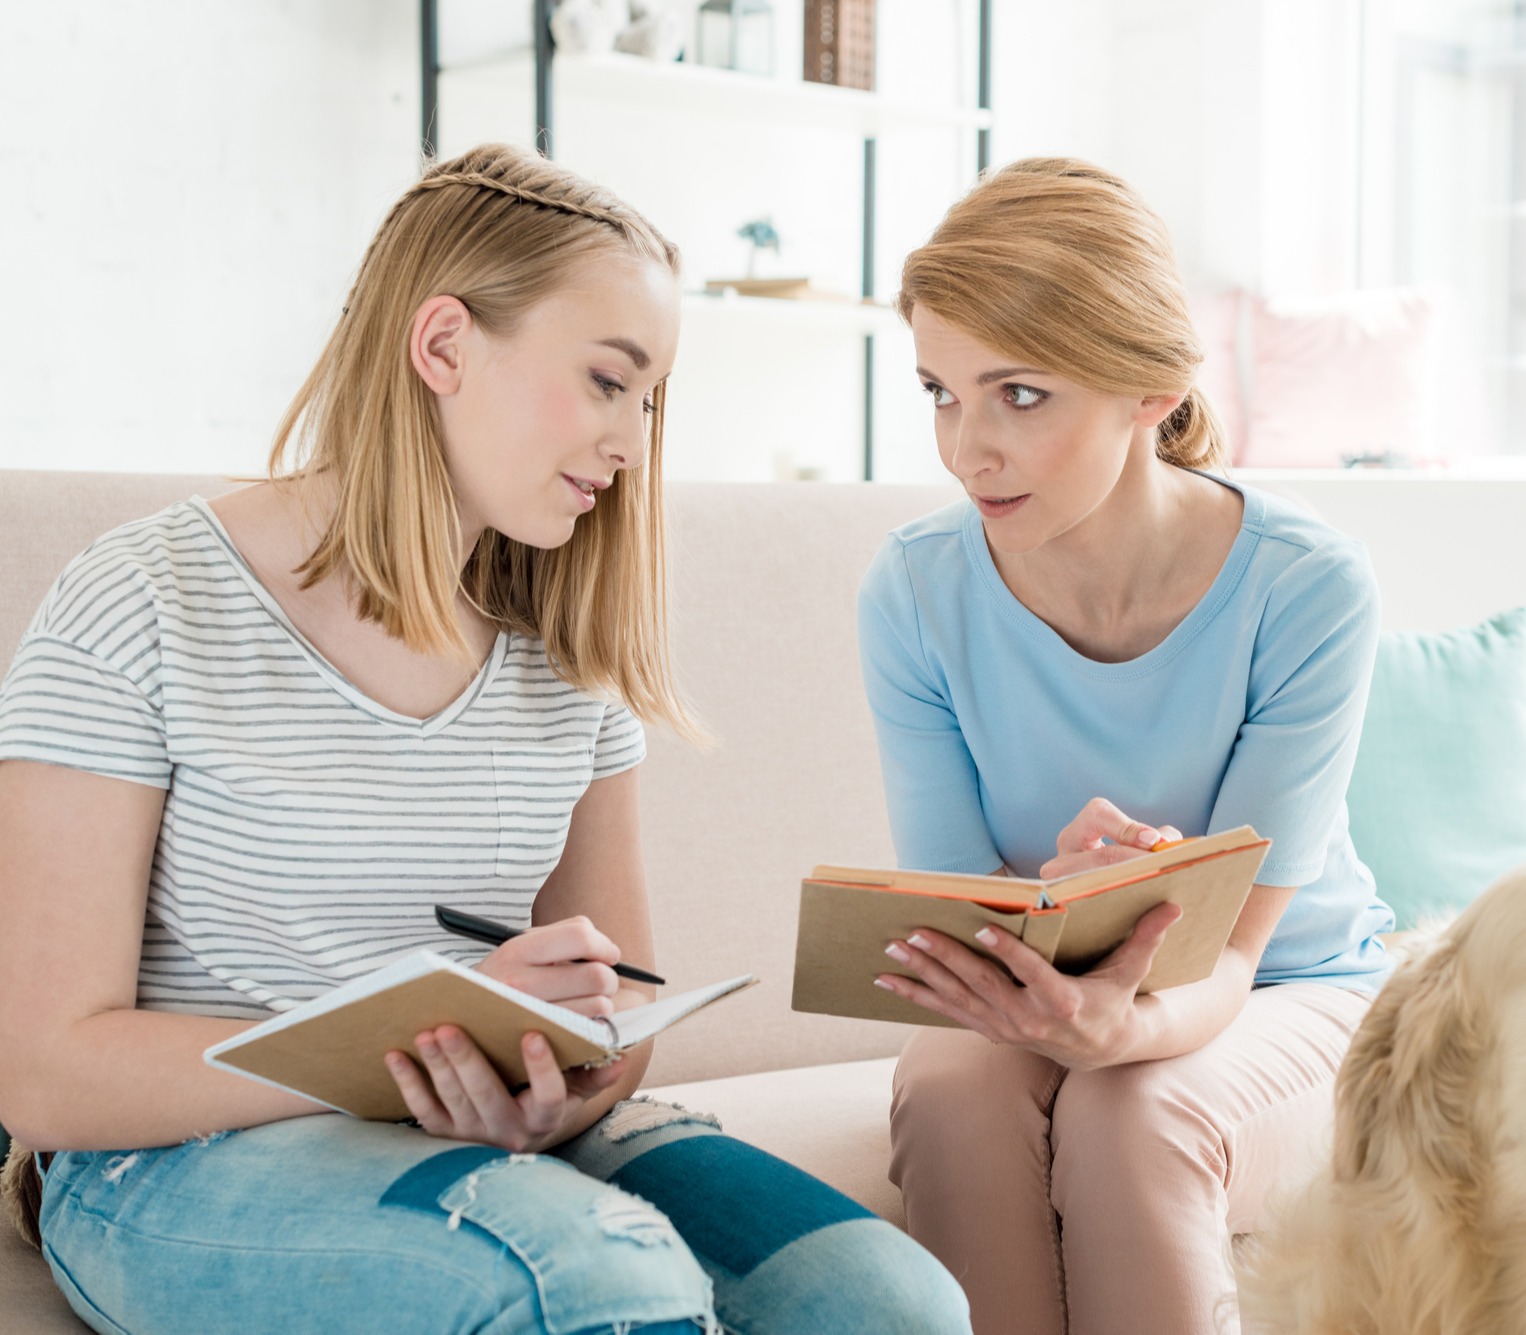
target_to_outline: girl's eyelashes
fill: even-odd
[[[935,408],[942,408],[952,401],[952,396],[941,386],[933,382],[923,382],[923,388],[932,399]]]
[[[590,371],[590,377],[607,400],[614,401],[617,395],[627,392],[627,386],[616,380],[597,372]],[[643,411],[649,415],[655,412],[656,407],[654,397],[648,396],[643,399]]]

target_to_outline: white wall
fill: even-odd
[[[159,471],[260,470],[277,420],[327,335],[361,251],[386,205],[417,170],[416,4],[406,0],[50,0],[45,4],[5,6],[6,76],[0,80],[0,172],[5,198],[0,276],[7,318],[0,324],[0,466]]]

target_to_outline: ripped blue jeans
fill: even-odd
[[[942,1266],[901,1232],[814,1178],[719,1131],[713,1120],[638,1098],[622,1103],[590,1130],[550,1154],[514,1155],[491,1147],[433,1138],[416,1129],[331,1115],[299,1118],[166,1148],[127,1152],[67,1152],[55,1156],[45,1178],[41,1222],[45,1256],[73,1309],[96,1331],[190,1335],[360,1332],[594,1335],[693,1335],[697,1331],[760,1335],[969,1335],[963,1292]]]

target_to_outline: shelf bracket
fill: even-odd
[[[552,71],[554,48],[550,21],[554,0],[534,0],[533,13],[534,32],[535,146],[547,160],[553,158],[552,118]]]
[[[435,156],[439,133],[438,120],[439,29],[437,0],[420,0],[420,84],[421,102],[420,141],[422,158],[427,161]]]

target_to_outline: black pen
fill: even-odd
[[[522,929],[516,929],[494,921],[437,905],[434,910],[436,919],[441,927],[452,933],[496,945],[522,934]],[[664,979],[641,968],[623,963],[616,963],[612,967],[617,975],[633,980],[658,985],[666,984]]]

